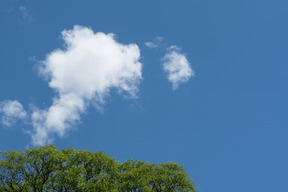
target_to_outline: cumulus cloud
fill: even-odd
[[[163,42],[163,38],[158,36],[159,37],[155,37],[152,41],[143,43],[146,45],[144,46],[147,46],[149,48],[158,48],[161,44]]]
[[[114,34],[95,33],[89,28],[78,26],[74,26],[73,30],[63,30],[62,37],[65,43],[65,49],[57,49],[47,54],[46,59],[39,64],[39,73],[47,79],[50,87],[55,90],[57,95],[53,99],[53,104],[47,109],[40,109],[36,108],[32,109],[31,120],[34,128],[30,133],[32,137],[32,143],[35,145],[44,145],[53,141],[54,135],[63,136],[69,131],[74,124],[80,121],[80,116],[87,108],[91,104],[100,108],[105,104],[106,99],[112,89],[121,94],[132,97],[137,97],[138,86],[142,78],[142,65],[139,61],[140,57],[140,50],[136,44],[126,45],[116,42]]]
[[[18,101],[14,100],[15,101],[8,100],[0,103],[0,113],[2,114],[1,117],[1,123],[5,126],[10,127],[15,124],[17,120],[21,119],[22,120],[26,118],[27,116],[27,114],[22,105]]]
[[[167,49],[167,52],[162,59],[163,63],[163,69],[167,74],[167,76],[168,80],[172,83],[172,87],[175,91],[181,83],[183,83],[188,82],[191,76],[194,76],[194,72],[191,67],[191,66],[186,57],[182,52],[181,54],[181,50],[178,46],[172,46]]]

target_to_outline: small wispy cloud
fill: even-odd
[[[195,75],[193,74],[195,74],[191,67],[191,65],[188,61],[185,55],[186,54],[181,53],[181,49],[177,46],[172,46],[167,49],[167,52],[162,59],[163,65],[163,70],[167,73],[167,77],[168,79],[172,84],[172,90],[176,90],[180,84],[184,83],[189,81],[190,77]]]
[[[31,23],[34,22],[35,18],[31,15],[27,7],[23,6],[21,6],[17,9],[20,11],[21,15],[21,23],[23,24],[27,23]]]
[[[23,6],[20,6],[19,9],[22,14],[22,18],[25,19],[27,19],[29,16],[27,8]]]
[[[1,120],[2,125],[9,127],[13,126],[17,121],[18,120],[22,120],[26,118],[27,118],[27,114],[22,105],[22,104],[15,100],[14,101],[8,100],[0,103],[0,108]]]
[[[157,48],[162,44],[163,40],[163,38],[158,36],[156,37],[152,40],[153,41],[147,42],[144,43],[146,47],[147,46],[149,48]]]

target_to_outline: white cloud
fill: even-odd
[[[181,49],[176,46],[172,46],[167,49],[167,51],[168,51],[162,59],[163,63],[163,70],[167,73],[168,77],[168,80],[172,83],[172,87],[175,91],[181,83],[184,83],[189,81],[190,77],[194,75],[194,71],[192,70],[191,66],[186,57],[182,52],[181,54]]]
[[[148,42],[143,43],[149,48],[158,48],[161,44],[163,40],[163,38],[158,36],[159,37],[156,37],[152,40],[154,41]]]
[[[2,114],[1,119],[1,123],[5,126],[10,127],[14,124],[15,124],[18,119],[25,119],[27,116],[27,114],[23,107],[19,102],[15,100],[15,101],[8,100],[0,103],[0,113]]]
[[[71,129],[71,126],[80,121],[80,116],[91,103],[101,108],[105,101],[111,89],[115,90],[119,93],[125,93],[133,97],[137,97],[138,85],[142,78],[142,65],[139,61],[140,57],[140,50],[136,44],[123,45],[116,41],[113,34],[95,33],[89,28],[78,26],[74,26],[73,30],[63,30],[62,37],[65,43],[65,50],[57,49],[48,54],[46,58],[39,67],[40,74],[46,77],[49,82],[49,86],[55,90],[57,94],[53,100],[53,104],[47,109],[43,110],[34,108],[31,116],[34,129],[31,132],[33,145],[43,145],[52,142],[54,135],[63,136]]]

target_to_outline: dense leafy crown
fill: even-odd
[[[117,191],[130,192],[169,191],[173,192],[178,191],[184,192],[188,191],[195,192],[194,187],[194,183],[190,181],[183,167],[176,163],[150,164],[144,161],[139,161],[129,160],[123,163],[119,162],[102,152],[93,153],[89,151],[77,150],[70,148],[59,150],[54,145],[32,148],[25,151],[16,151],[0,152],[0,191],[6,192],[42,192],[46,191],[57,192],[72,191],[70,192]]]

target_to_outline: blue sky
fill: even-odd
[[[191,179],[197,184],[197,188],[200,192],[209,191],[235,192],[250,191],[287,191],[288,157],[287,153],[288,139],[288,110],[288,74],[287,39],[288,2],[279,0],[214,1],[210,0],[156,1],[109,0],[101,1],[54,1],[18,1],[2,0],[0,4],[0,23],[1,27],[0,40],[0,99],[1,105],[0,150],[24,150],[35,145],[50,143],[55,144],[60,148],[69,147],[97,151],[101,150],[120,161],[132,158],[157,163],[174,161],[184,165]],[[57,111],[66,111],[67,116],[58,120]],[[174,68],[179,72],[174,79],[168,79]],[[52,106],[56,111],[49,113]],[[87,50],[94,50],[86,56]]]

